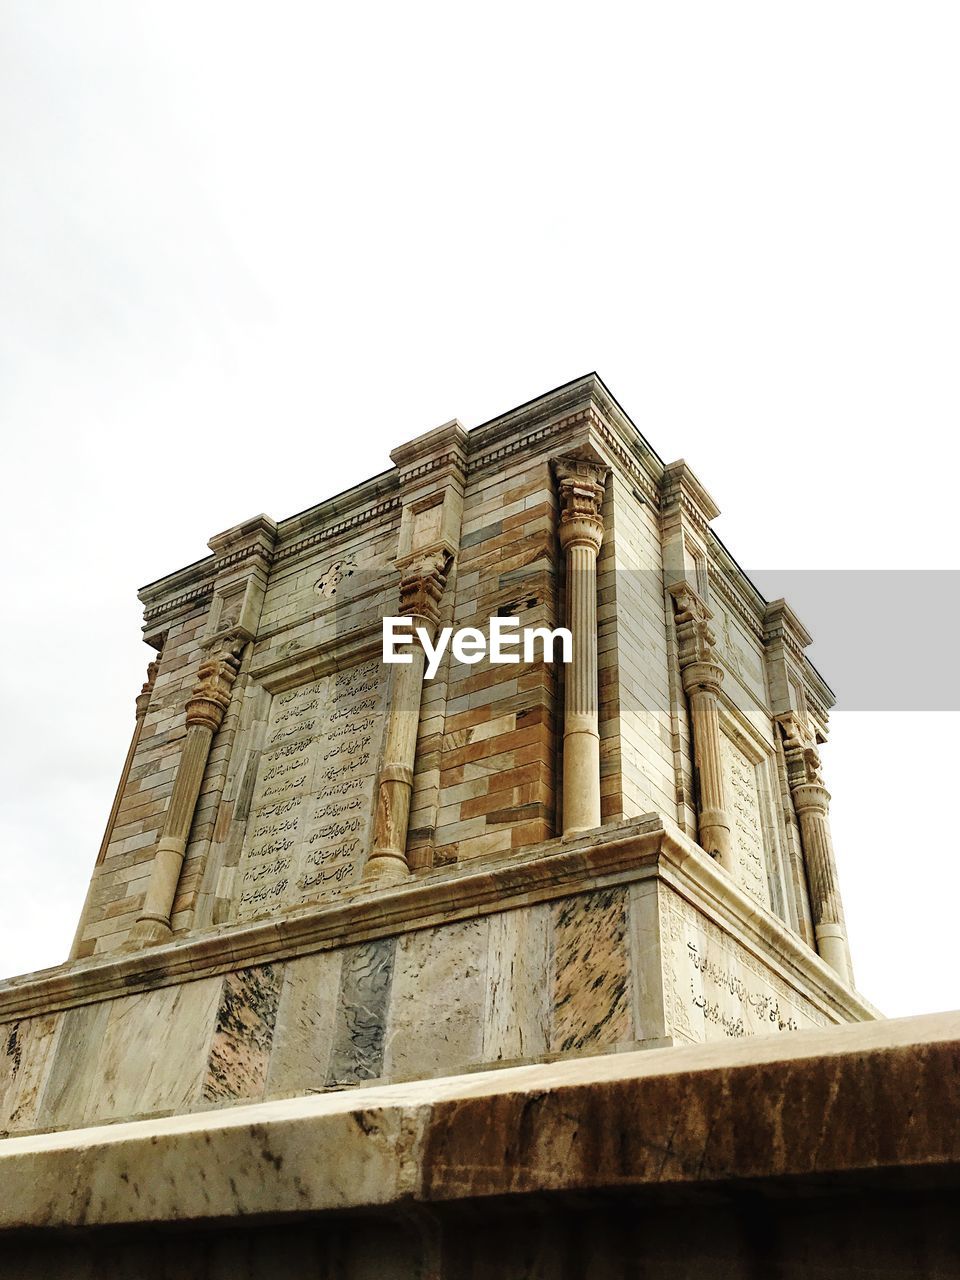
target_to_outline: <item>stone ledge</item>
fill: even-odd
[[[432,1205],[483,1198],[705,1186],[771,1179],[811,1179],[835,1185],[846,1176],[895,1175],[902,1186],[916,1177],[954,1178],[960,1161],[960,1052],[960,1013],[953,1013],[795,1033],[792,1037],[656,1050],[316,1096],[184,1116],[0,1141],[0,1231],[157,1222],[181,1223],[332,1212],[402,1203]]]

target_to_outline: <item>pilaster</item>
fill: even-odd
[[[206,625],[199,642],[208,655],[199,667],[197,679],[185,703],[186,732],[170,798],[154,857],[141,911],[130,933],[130,945],[152,945],[166,940],[171,935],[171,917],[214,738],[229,707],[244,650],[256,634],[277,533],[277,526],[268,516],[260,515],[211,538],[208,544],[216,557],[216,576]],[[211,808],[215,810],[220,793],[211,796]]]
[[[402,509],[396,566],[400,575],[398,616],[410,617],[414,633],[409,663],[394,665],[391,674],[388,715],[381,766],[378,774],[372,843],[363,874],[364,880],[388,883],[406,878],[411,872],[406,847],[420,724],[425,655],[414,629],[422,626],[432,638],[439,623],[444,592],[459,550],[466,471],[466,432],[460,423],[454,420],[394,450],[390,456],[398,467]]]
[[[712,612],[692,587],[686,581],[678,581],[669,586],[674,608],[682,684],[689,703],[693,741],[700,845],[732,875],[735,871],[724,785],[720,744],[719,695],[723,672],[714,655],[716,636],[710,625]]]

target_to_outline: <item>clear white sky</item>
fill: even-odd
[[[959,11],[954,3],[659,4],[293,4],[6,0],[0,9],[0,399],[5,560],[0,610],[0,973],[57,964],[67,952],[126,748],[148,653],[139,640],[138,586],[205,554],[207,537],[262,509],[279,519],[386,467],[392,446],[457,415],[468,427],[590,369],[598,370],[664,459],[685,456],[724,510],[715,527],[743,565],[758,569],[956,568],[960,206],[957,157]],[[834,799],[834,832],[860,989],[889,1013],[960,1006],[955,956],[958,838],[953,803],[958,714],[838,713],[824,763]],[[916,624],[929,638],[927,660],[955,682],[957,637],[932,597]],[[872,614],[861,618],[864,645],[884,651],[886,630]]]

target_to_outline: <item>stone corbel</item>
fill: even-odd
[[[719,694],[724,672],[715,659],[716,636],[711,626],[712,613],[689,583],[681,580],[668,588],[673,600],[682,685],[689,703],[697,785],[699,842],[706,852],[717,859],[727,872],[734,874],[734,867],[729,818],[726,805],[720,745]]]
[[[403,566],[399,590],[399,616],[408,616],[433,634],[439,624],[441,603],[447,580],[454,557],[448,549],[439,549],[424,555],[415,556]]]
[[[601,826],[600,761],[598,692],[597,561],[604,533],[602,506],[609,467],[597,454],[588,456],[576,455],[555,459],[552,464],[559,496],[558,538],[565,557],[568,624],[572,635],[572,661],[565,672],[562,787],[564,837]]]

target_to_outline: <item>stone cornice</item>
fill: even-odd
[[[311,551],[315,547],[349,533],[369,522],[400,510],[395,473],[387,473],[393,477],[393,485],[384,486],[382,476],[278,524],[278,544],[272,555],[272,563],[276,565]],[[210,555],[140,589],[138,597],[144,606],[144,619],[148,624],[173,616],[206,599],[213,591],[215,579],[226,570],[238,568],[245,560],[265,554],[262,545],[255,544],[237,548],[220,555]],[[380,493],[379,500],[370,502],[370,497]]]
[[[393,449],[390,456],[399,473],[399,482],[405,486],[421,480],[433,472],[446,468],[465,471],[468,433],[457,418]]]
[[[785,600],[781,598],[768,602],[763,619],[763,632],[765,641],[781,635],[788,647],[797,658],[802,658],[804,649],[812,643],[812,638],[795,613]]]
[[[254,923],[183,935],[171,942],[139,951],[81,961],[0,982],[0,1019],[8,1021],[103,1000],[363,941],[541,902],[607,885],[660,876],[683,896],[714,914],[741,942],[787,979],[801,980],[805,990],[847,1018],[874,1018],[878,1012],[838,980],[836,974],[773,914],[751,899],[671,822],[654,814],[619,824],[610,824],[571,841],[553,839],[506,860],[489,859],[474,868],[437,869],[386,889],[357,885],[333,903]]]
[[[705,531],[709,522],[719,516],[720,509],[686,462],[681,459],[665,467],[661,482],[661,493],[664,506],[679,505],[701,532]]]
[[[471,430],[469,434],[470,472],[486,469],[526,449],[538,449],[555,438],[564,450],[569,445],[559,437],[574,434],[577,430],[592,431],[599,436],[615,462],[643,489],[646,497],[656,505],[663,466],[662,462],[595,372],[556,389]]]
[[[366,524],[401,511],[401,500],[399,495],[395,494],[371,505],[346,516],[333,524],[322,527],[291,543],[281,546],[274,555],[274,563],[278,564],[309,553],[316,547],[326,542],[351,533]]]

